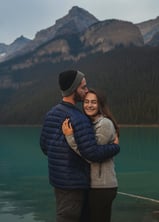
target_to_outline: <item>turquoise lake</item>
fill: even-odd
[[[47,159],[40,150],[39,142],[40,128],[38,127],[0,127],[0,222],[55,222],[55,201],[52,187],[51,187],[48,182]],[[116,170],[119,183],[118,195],[113,204],[112,222],[159,222],[159,127],[123,127],[121,130],[120,142],[121,150],[120,154],[115,158]]]

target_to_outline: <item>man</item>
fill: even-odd
[[[85,159],[96,162],[101,162],[117,154],[120,150],[119,145],[115,144],[103,145],[97,145],[93,129],[88,118],[75,106],[77,102],[82,101],[88,91],[84,74],[78,71],[71,70],[60,73],[59,78],[59,85],[62,92],[62,102],[53,107],[47,114],[45,120],[42,130],[40,140],[41,149],[48,157],[49,177],[50,183],[54,188],[56,199],[56,222],[82,222],[86,221],[83,216],[83,208],[85,201],[85,195],[90,186],[90,167],[88,163]],[[68,145],[62,132],[62,122],[69,117],[74,131],[74,136],[80,152],[83,158],[79,157]]]

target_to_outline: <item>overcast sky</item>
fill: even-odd
[[[74,6],[78,6],[86,10],[95,16],[98,20],[117,19],[129,21],[134,23],[138,23],[152,19],[155,19],[159,14],[159,0],[77,0],[15,0],[0,0],[0,43],[11,44],[14,40],[22,35],[32,40],[35,36],[36,32],[54,25],[56,20],[62,17],[67,14],[70,9]]]

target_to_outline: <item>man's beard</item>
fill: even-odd
[[[83,101],[83,99],[76,90],[74,96],[74,100],[75,102],[79,102]]]

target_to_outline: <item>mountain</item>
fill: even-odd
[[[33,66],[34,64],[48,62],[48,61],[54,63],[63,61],[69,61],[78,60],[81,58],[85,57],[91,53],[102,52],[106,52],[115,48],[116,47],[126,47],[134,45],[139,46],[143,46],[143,39],[137,27],[131,23],[122,21],[114,20],[110,20],[112,21],[99,22],[92,25],[85,30],[81,33],[72,33],[62,35],[55,38],[38,47],[33,53],[23,58],[25,59],[13,63],[15,64],[11,67],[14,69],[18,69],[20,68]]]
[[[7,45],[2,43],[0,43],[0,55],[6,52]]]
[[[150,20],[140,23],[136,24],[137,26],[140,30],[144,39],[144,43],[147,44],[150,40],[151,42],[151,40],[156,33],[159,32],[159,16],[155,19]]]
[[[158,103],[159,99],[158,90],[159,81],[158,74],[159,66],[158,62],[159,58],[159,49],[157,41],[158,36],[157,31],[149,41],[149,45],[145,42],[139,26],[131,22],[113,19],[109,20],[100,21],[88,12],[76,6],[71,9],[67,15],[60,19],[52,26],[37,33],[34,40],[28,41],[25,46],[20,49],[17,48],[16,44],[12,45],[13,52],[9,59],[0,63],[0,113],[1,115],[0,124],[40,124],[45,113],[52,105],[57,103],[61,99],[57,81],[57,77],[58,73],[66,69],[77,69],[86,73],[88,81],[92,87],[99,87],[103,92],[107,94],[113,111],[119,123],[144,124],[152,124],[159,123],[159,107]],[[0,44],[0,50],[4,50],[6,44]],[[152,23],[149,23],[149,30]],[[153,24],[158,22],[154,20]]]
[[[8,45],[4,44],[0,44],[0,61],[4,61],[5,59],[9,59],[11,56],[15,54],[15,52],[22,50],[31,40],[28,39],[22,36],[21,36],[15,40],[12,44]]]
[[[35,51],[37,48],[50,41],[52,41],[62,37],[74,35],[74,38],[70,37],[70,41],[74,40],[74,43],[81,44],[79,47],[84,47],[81,43],[81,39],[79,39],[79,35],[81,36],[82,32],[84,32],[93,25],[96,25],[96,27],[103,26],[103,24],[109,26],[114,25],[115,29],[115,21],[116,21],[116,25],[118,32],[114,30],[114,36],[116,36],[117,41],[117,45],[120,45],[118,40],[119,36],[122,38],[124,37],[121,34],[122,30],[118,25],[118,23],[123,23],[126,28],[130,22],[126,22],[118,20],[108,20],[104,21],[100,21],[87,11],[77,6],[73,6],[69,11],[68,14],[61,18],[56,21],[55,25],[45,29],[38,32],[33,40],[28,40],[22,36],[16,40],[10,45],[0,44],[0,62],[2,62],[13,58],[18,57],[24,56]],[[144,39],[144,44],[148,44],[148,43],[159,30],[159,16],[155,19],[150,20],[136,24],[132,24],[140,30],[142,36],[139,37]],[[103,51],[115,48],[113,43],[111,47],[111,40],[107,40],[110,42],[109,43],[101,44],[101,48],[103,44],[104,46]],[[63,51],[68,51],[69,47],[66,42],[62,41],[62,45],[60,40],[56,45],[59,43],[59,48],[64,47]],[[102,36],[100,37],[91,37],[97,40],[92,40],[96,45],[104,41]],[[138,32],[137,30],[134,32],[135,29],[130,31],[129,27],[128,30],[124,29],[127,34],[127,39],[129,34],[133,34]],[[87,36],[82,37],[88,41]],[[90,36],[88,32],[92,32],[89,30],[86,35]],[[129,43],[124,42],[129,46]],[[142,40],[140,38],[140,45]],[[109,35],[109,29],[107,34]],[[75,40],[77,36],[77,42]],[[125,45],[121,42],[121,45]],[[75,50],[77,55],[77,48],[76,50]],[[112,33],[110,37],[112,38]],[[78,57],[82,56],[83,52],[82,54]],[[130,41],[133,41],[132,38]],[[13,46],[16,44],[16,47]],[[91,43],[87,45],[91,45]],[[131,43],[134,44],[134,42]]]
[[[12,51],[13,53],[8,54],[10,55],[9,59],[12,58],[19,56],[22,56],[28,53],[32,52],[42,45],[51,40],[58,38],[59,36],[75,34],[82,32],[90,26],[98,21],[95,17],[85,10],[80,8],[74,5],[67,15],[60,19],[58,19],[54,25],[50,27],[40,31],[36,34],[34,39],[33,40],[28,42],[28,44],[25,44],[25,47]],[[7,54],[6,55],[3,59],[8,59]]]
[[[62,60],[67,61],[79,60],[80,58],[85,57],[91,53],[102,52],[106,52],[113,49],[117,47],[128,47],[133,45],[136,46],[143,46],[144,43],[143,38],[137,26],[130,22],[123,21],[117,20],[111,20],[99,21],[92,15],[86,11],[76,6],[71,9],[67,15],[60,19],[56,21],[55,25],[47,29],[41,31],[37,33],[35,39],[31,41],[21,50],[14,54],[11,61],[9,61],[10,67],[11,70],[27,68],[35,65],[39,63],[49,62],[54,63],[62,61]]]
[[[101,22],[99,22],[89,27],[81,37],[81,40],[84,44],[84,48],[88,51],[92,52],[91,53],[100,51],[102,52],[106,52],[111,50],[115,48],[116,47],[128,47],[132,45],[139,46],[143,46],[144,42],[139,30],[133,23],[112,19],[114,20],[108,20]]]
[[[98,22],[98,19],[96,18],[91,14],[87,11],[83,9],[76,6],[75,7],[74,5],[67,15],[61,18],[56,21],[55,25],[52,26],[44,30],[38,32],[35,37],[34,42],[42,43],[52,39],[57,38],[60,36],[75,34],[80,33],[87,29],[88,27],[97,22]]]

